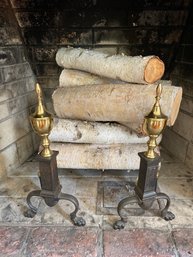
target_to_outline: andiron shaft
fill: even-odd
[[[65,200],[69,201],[74,205],[75,209],[71,214],[70,212],[70,217],[73,224],[79,226],[83,226],[86,224],[84,219],[81,217],[77,217],[76,215],[79,209],[79,203],[77,199],[73,195],[65,194],[61,192],[62,187],[60,184],[58,176],[57,165],[56,157],[58,153],[57,151],[53,151],[53,152],[50,158],[46,158],[42,157],[39,153],[36,157],[36,159],[39,163],[39,177],[41,186],[41,190],[35,190],[29,193],[27,197],[27,203],[29,207],[29,209],[23,214],[27,217],[34,217],[37,212],[37,207],[36,207],[32,204],[31,199],[33,197],[42,197],[47,205],[51,207],[57,204],[59,200]]]
[[[137,203],[142,209],[147,210],[151,208],[155,200],[158,201],[161,214],[161,217],[165,219],[166,221],[171,220],[175,218],[174,214],[168,210],[170,206],[170,200],[169,196],[163,193],[158,192],[157,184],[159,165],[161,157],[157,155],[155,158],[151,159],[146,157],[145,152],[142,152],[138,154],[140,158],[140,163],[139,174],[138,178],[137,183],[134,189],[134,195],[126,197],[119,202],[117,209],[118,213],[121,218],[121,220],[116,221],[114,224],[114,229],[123,229],[127,222],[128,218],[124,211],[124,207],[130,203]],[[165,200],[166,203],[163,207],[160,203],[160,200]]]

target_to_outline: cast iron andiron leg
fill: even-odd
[[[70,215],[71,220],[75,226],[83,226],[86,224],[85,220],[81,217],[77,217],[76,215],[79,209],[79,203],[77,199],[73,195],[65,194],[61,192],[61,187],[58,176],[56,157],[58,153],[57,151],[53,151],[53,153],[51,157],[50,158],[46,158],[42,157],[38,154],[35,159],[39,161],[39,165],[40,177],[39,176],[41,186],[41,190],[35,190],[29,193],[27,197],[27,203],[29,207],[29,209],[23,214],[27,217],[31,217],[30,218],[34,217],[37,212],[37,208],[32,204],[31,199],[33,196],[42,197],[47,205],[51,207],[57,204],[59,200],[65,200],[69,201],[74,204],[75,209]]]
[[[122,229],[124,228],[128,218],[127,217],[122,211],[124,210],[123,208],[127,205],[132,202],[136,202],[142,209],[146,210],[150,209],[153,204],[154,200],[162,200],[160,199],[166,200],[166,205],[160,210],[161,212],[161,217],[167,221],[171,220],[175,218],[175,216],[172,212],[168,211],[170,204],[170,200],[169,196],[163,193],[157,192],[157,186],[158,168],[160,161],[161,157],[157,156],[153,159],[148,158],[143,154],[146,152],[142,152],[140,153],[139,154],[140,160],[140,164],[138,180],[134,190],[135,191],[135,195],[133,196],[127,197],[121,200],[118,205],[117,209],[118,213],[121,218],[122,219],[117,221],[113,224],[114,229]]]

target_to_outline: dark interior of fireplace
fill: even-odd
[[[167,151],[190,167],[193,167],[193,71],[193,4],[191,0],[156,0],[137,0],[133,1],[125,0],[82,0],[78,1],[72,0],[0,0],[0,109],[0,152],[1,174],[5,173],[9,170],[19,166],[38,149],[39,140],[32,130],[28,117],[36,103],[36,97],[34,91],[35,82],[39,82],[42,87],[48,109],[53,112],[51,97],[54,90],[58,87],[59,77],[62,69],[56,64],[55,57],[57,50],[62,47],[72,46],[98,50],[112,55],[116,54],[137,55],[157,55],[165,62],[165,71],[163,79],[172,80],[173,85],[183,87],[183,96],[178,117],[174,126],[165,128],[162,145]]]

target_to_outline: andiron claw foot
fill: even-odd
[[[63,193],[61,191],[62,188],[59,181],[57,167],[56,157],[58,153],[57,151],[53,151],[52,157],[48,158],[44,158],[39,155],[36,156],[36,158],[39,162],[39,167],[40,175],[39,177],[41,186],[41,190],[35,190],[29,193],[27,197],[27,203],[29,207],[29,208],[24,214],[26,217],[33,218],[37,212],[37,208],[31,203],[31,198],[34,196],[40,197],[44,199],[45,203],[50,207],[55,206],[58,202],[60,200],[65,200],[69,201],[73,204],[75,208],[73,212],[71,213],[70,214],[70,218],[73,224],[77,226],[84,226],[86,223],[84,219],[80,217],[77,217],[76,215],[79,209],[79,203],[77,199],[77,198],[72,195]]]
[[[119,230],[124,229],[126,222],[127,221],[125,221],[121,219],[121,220],[116,221],[113,226],[113,227],[115,230]]]
[[[75,226],[85,226],[86,222],[85,221],[82,217],[77,217],[76,215],[79,209],[79,203],[77,199],[72,195],[67,194],[63,193],[60,193],[59,196],[59,200],[65,200],[69,201],[74,204],[75,209],[70,215],[71,220]]]
[[[161,217],[165,220],[167,221],[172,220],[176,217],[175,216],[172,212],[168,211],[170,204],[170,200],[169,196],[164,193],[159,193],[161,192],[157,193],[156,198],[155,196],[156,200],[162,200],[160,199],[166,200],[166,203],[165,208],[164,206],[161,210]]]
[[[170,200],[169,196],[163,193],[158,192],[157,183],[157,177],[158,169],[160,161],[160,156],[156,156],[153,160],[147,158],[144,153],[139,153],[140,159],[141,159],[140,164],[139,174],[138,178],[137,183],[134,189],[134,195],[126,197],[119,202],[117,209],[117,211],[121,219],[115,222],[113,226],[114,229],[122,229],[125,227],[125,223],[127,223],[127,217],[123,212],[125,206],[132,202],[136,202],[141,209],[145,210],[149,210],[152,206],[154,201],[158,201],[159,208],[161,215],[160,215],[163,219],[167,221],[171,220],[175,218],[174,214],[168,210],[170,206]],[[160,201],[164,199],[165,201]],[[166,205],[165,202],[166,201]]]
[[[79,217],[72,215],[73,213],[70,214],[71,220],[75,226],[85,226],[86,222],[82,217]]]

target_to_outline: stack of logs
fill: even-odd
[[[142,125],[144,118],[151,110],[155,100],[156,87],[164,73],[164,64],[157,56],[137,56],[133,57],[129,56],[119,55],[110,56],[106,54],[92,50],[88,50],[77,48],[62,48],[57,51],[56,60],[57,64],[64,68],[60,76],[59,85],[52,96],[54,108],[57,116],[54,121],[54,126],[50,138],[52,149],[59,151],[58,160],[58,167],[63,168],[86,169],[139,169],[139,161],[138,152],[146,151],[147,147],[146,143],[148,139],[144,134],[142,129]],[[163,91],[161,101],[161,105],[163,113],[168,116],[167,126],[172,126],[176,119],[178,113],[182,95],[182,89],[179,87],[172,86],[171,81],[165,81],[161,81],[163,87]]]

